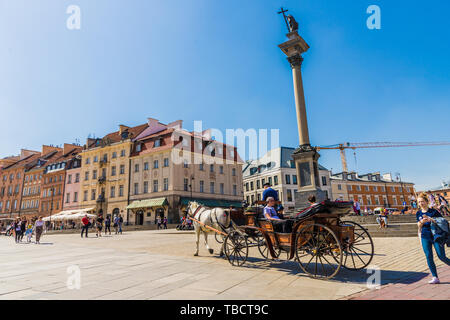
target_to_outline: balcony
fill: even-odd
[[[100,166],[103,166],[107,164],[108,162],[109,161],[105,158],[101,159],[99,162]]]
[[[103,184],[106,182],[106,177],[104,176],[102,176],[98,178],[98,183]]]

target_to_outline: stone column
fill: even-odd
[[[320,189],[320,185],[318,167],[318,159],[320,156],[314,147],[310,145],[309,133],[306,110],[306,106],[301,72],[301,68],[303,60],[302,54],[309,49],[308,45],[299,34],[295,31],[287,34],[289,40],[278,46],[286,55],[292,69],[297,122],[298,127],[299,147],[293,154],[293,158],[296,164],[298,187],[298,191],[295,195],[296,208],[302,208],[308,206],[307,200],[310,195],[314,195],[319,202],[325,200],[327,194]]]

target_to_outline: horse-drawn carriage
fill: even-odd
[[[367,267],[373,258],[374,250],[373,241],[365,228],[355,222],[343,221],[342,217],[351,213],[352,207],[351,202],[337,202],[326,201],[310,207],[300,213],[294,219],[286,219],[288,228],[281,232],[274,229],[274,225],[262,215],[263,207],[252,207],[245,210],[234,210],[231,215],[231,224],[227,227],[219,222],[220,230],[203,225],[216,233],[216,240],[222,244],[222,249],[230,264],[241,267],[247,260],[250,247],[257,247],[262,257],[268,259],[279,260],[283,252],[287,255],[287,260],[296,260],[303,271],[312,277],[328,279],[334,277],[339,271],[341,267],[351,270],[359,270]],[[207,246],[207,239],[205,233],[205,241]],[[198,252],[198,239],[197,241],[197,254]]]

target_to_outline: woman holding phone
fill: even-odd
[[[439,284],[440,282],[438,278],[436,267],[433,257],[433,252],[432,248],[434,247],[439,259],[445,263],[450,266],[450,259],[446,257],[444,245],[433,241],[433,235],[431,229],[431,225],[436,217],[442,217],[440,213],[434,208],[430,208],[429,203],[429,199],[426,193],[422,193],[418,198],[418,204],[420,209],[417,211],[416,216],[418,222],[419,232],[419,236],[421,240],[422,247],[426,257],[428,266],[431,272],[433,277],[431,281],[428,282],[431,284]]]

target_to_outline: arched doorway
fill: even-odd
[[[112,213],[113,215],[113,219],[117,216],[119,215],[120,211],[118,208],[114,208],[116,209],[113,209]]]
[[[138,210],[140,211],[137,211],[135,216],[136,218],[135,224],[138,225],[143,225],[144,219],[144,212],[142,210]]]

